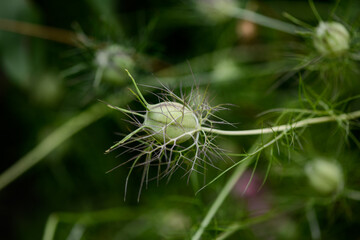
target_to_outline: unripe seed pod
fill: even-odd
[[[342,172],[341,168],[338,164],[322,159],[317,159],[308,163],[305,168],[305,172],[308,178],[310,184],[314,189],[323,194],[330,194],[338,192],[342,189],[344,184]]]
[[[164,102],[153,105],[148,105],[148,110],[145,117],[144,126],[148,129],[150,129],[155,139],[163,143],[172,140],[176,140],[176,143],[181,143],[186,141],[192,137],[197,129],[199,128],[199,123],[198,119],[194,113],[190,109],[186,107],[182,104],[175,102]]]
[[[314,38],[314,46],[321,54],[326,55],[337,55],[342,53],[349,49],[349,43],[350,35],[346,28],[341,24],[337,22],[321,22],[318,26],[315,31]]]

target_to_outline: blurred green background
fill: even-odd
[[[141,110],[141,106],[127,88],[133,88],[123,68],[128,68],[139,83],[159,87],[161,82],[178,93],[182,90],[186,92],[196,83],[203,92],[208,86],[212,105],[227,103],[230,110],[219,112],[219,116],[241,129],[260,128],[274,118],[257,117],[263,111],[278,108],[298,108],[304,105],[299,99],[299,75],[304,76],[304,82],[330,102],[360,94],[358,65],[355,61],[349,69],[342,68],[335,72],[334,80],[325,82],[318,70],[297,67],[304,61],[309,62],[315,51],[309,39],[268,28],[222,14],[206,7],[214,1],[199,0],[165,1],[81,0],[75,1],[13,0],[0,3],[0,94],[1,114],[0,121],[2,142],[0,168],[2,174],[20,159],[35,150],[27,159],[37,159],[33,167],[18,176],[0,191],[1,239],[189,239],[198,228],[208,209],[228,179],[228,173],[195,196],[196,191],[205,184],[201,175],[198,182],[188,182],[184,171],[179,170],[170,181],[151,181],[147,189],[143,189],[139,203],[137,199],[142,171],[136,169],[131,176],[125,202],[124,197],[125,180],[130,166],[124,165],[109,173],[105,173],[133,156],[130,152],[118,157],[122,149],[104,155],[105,150],[134,128],[126,120],[126,115],[108,108],[101,100],[120,106]],[[319,239],[311,228],[315,213],[323,239],[359,239],[360,218],[358,201],[344,197],[313,200],[318,196],[308,185],[303,169],[307,160],[319,155],[336,159],[341,163],[347,188],[360,190],[359,147],[354,140],[359,139],[359,129],[353,130],[353,139],[344,140],[341,131],[329,123],[306,130],[299,140],[304,145],[289,149],[285,142],[261,155],[253,180],[249,186],[255,188],[253,195],[241,195],[251,175],[253,165],[226,200],[205,232],[202,239],[216,239],[230,226],[238,226],[238,230],[227,239]],[[286,12],[314,27],[319,24],[307,1],[239,1],[237,6],[289,23],[282,13]],[[332,12],[338,1],[314,1],[322,18],[342,21],[353,32],[355,53],[359,53],[356,43],[360,6],[358,1],[340,1],[336,11]],[[256,137],[220,137],[215,141],[218,146],[234,153],[248,152]],[[210,168],[206,174],[206,183],[240,159],[234,156],[232,160],[217,160],[214,164],[221,170]],[[156,104],[158,100],[151,92],[160,93],[156,89],[140,86],[149,102]],[[346,112],[360,109],[360,103],[357,99],[341,109]],[[276,155],[271,171],[267,172],[271,153]],[[328,85],[334,85],[328,92],[321,92]],[[228,124],[221,129],[236,129]],[[265,185],[261,187],[267,175]]]

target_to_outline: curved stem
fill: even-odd
[[[266,128],[249,130],[229,131],[225,130],[213,129],[212,128],[202,127],[203,131],[209,132],[221,135],[236,136],[241,136],[256,135],[267,134],[276,132],[280,132],[298,128],[304,127],[308,125],[316,124],[341,120],[348,120],[355,119],[360,117],[360,109],[359,111],[355,111],[347,114],[343,114],[335,116],[327,116],[312,118],[307,119],[292,123],[293,124],[288,124],[276,126],[270,128]]]

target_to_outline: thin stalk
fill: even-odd
[[[135,86],[139,99],[143,104],[146,109],[148,107],[146,106],[150,106],[149,105],[146,100],[143,96],[137,85],[136,81],[135,80],[128,70],[126,68],[125,70],[132,81],[134,86]]]
[[[228,230],[225,231],[216,238],[216,240],[223,240],[227,238],[233,234],[241,229],[244,229],[248,227],[268,220],[272,218],[281,214],[281,212],[273,211],[275,212],[270,212],[260,216],[252,218],[248,220],[241,222],[240,222],[233,224],[226,229]]]
[[[194,240],[199,240],[201,237],[204,231],[224,201],[225,199],[233,188],[236,183],[241,175],[243,174],[251,162],[252,162],[253,156],[246,161],[238,166],[226,184],[222,189],[218,196],[208,211],[199,228],[196,233],[195,233],[191,239]]]
[[[36,24],[7,19],[0,19],[0,30],[3,30],[20,34],[28,36],[36,37],[61,43],[73,46],[78,46],[77,42],[76,44],[77,34],[74,32],[70,31],[47,26],[43,26]]]
[[[120,220],[128,220],[134,217],[135,209],[116,208],[107,209],[87,212],[58,212],[52,213],[49,217],[45,226],[45,230],[44,231],[42,240],[52,240],[57,239],[55,236],[57,228],[59,223],[76,224],[80,224],[86,226],[93,225],[101,223],[110,222]]]
[[[321,123],[334,121],[339,120],[349,120],[354,119],[360,117],[360,111],[355,111],[347,114],[343,114],[336,116],[327,116],[307,119],[290,124],[282,125],[272,128],[257,129],[253,130],[235,131],[225,131],[216,129],[206,128],[202,128],[203,131],[211,132],[222,135],[230,135],[234,136],[249,135],[261,135],[265,133],[269,133],[282,132],[282,133],[269,142],[258,149],[257,148],[258,143],[261,139],[256,143],[253,146],[250,151],[252,154],[247,157],[238,165],[233,173],[208,211],[199,228],[195,234],[193,235],[192,240],[199,240],[205,230],[227,196],[235,185],[239,178],[244,172],[249,165],[253,162],[253,160],[257,153],[276,142],[288,132],[292,129],[297,128],[303,127],[308,125]]]
[[[1,190],[48,155],[51,152],[75,134],[99,119],[105,116],[109,112],[108,108],[105,108],[103,103],[98,102],[79,114],[70,119],[45,138],[34,148],[24,156],[21,158],[13,165],[0,175],[0,190]],[[121,94],[123,103],[130,100],[127,94]],[[114,103],[114,100],[110,99],[108,100]]]
[[[299,30],[303,30],[298,27],[292,24],[288,23],[275,19],[265,16],[249,10],[240,8],[225,8],[227,9],[223,9],[223,13],[224,13],[235,18],[240,18],[238,19],[246,20],[265,27],[295,35]]]
[[[310,230],[312,239],[314,240],[318,240],[321,239],[321,233],[319,223],[317,219],[316,213],[313,206],[313,201],[311,200],[308,204],[307,208],[306,209],[306,216],[308,220]]]
[[[52,151],[73,135],[79,131],[97,120],[101,118],[106,114],[107,110],[102,103],[97,103],[85,111],[68,120],[68,121],[45,138],[34,148],[24,156],[8,169],[0,175],[0,190],[7,186],[10,183],[37,163]]]
[[[126,136],[121,140],[114,145],[109,148],[109,149],[105,151],[105,153],[109,153],[110,152],[116,148],[120,145],[124,143],[132,137],[132,136],[141,131],[146,127],[144,126],[142,126],[138,128]]]
[[[314,0],[310,0],[308,1],[311,8],[315,16],[319,22],[323,22],[322,21],[321,17],[317,10],[313,1]]]
[[[58,216],[55,214],[51,214],[45,226],[45,229],[42,240],[53,240],[54,238],[57,226],[58,226],[59,220]]]
[[[360,111],[355,111],[350,113],[330,116],[325,116],[321,117],[311,118],[288,124],[276,126],[269,128],[256,129],[250,130],[244,130],[234,131],[222,130],[204,127],[200,128],[204,131],[213,133],[221,135],[236,136],[258,135],[274,133],[275,132],[281,132],[303,127],[314,124],[343,120],[350,120],[355,119],[360,117]]]
[[[360,191],[349,189],[344,190],[344,193],[343,193],[345,197],[346,197],[353,200],[360,201]]]
[[[238,180],[242,175],[250,164],[252,163],[257,153],[258,153],[269,146],[273,144],[286,134],[283,132],[272,140],[264,145],[258,149],[258,144],[262,142],[262,137],[259,138],[253,145],[250,150],[251,154],[242,160],[240,165],[239,163],[236,168],[225,185],[222,189],[218,196],[211,206],[196,232],[191,239],[194,240],[199,240],[207,227],[226,198],[235,185]],[[207,186],[217,179],[217,178],[207,184]]]

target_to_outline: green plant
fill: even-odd
[[[63,239],[283,239],[339,239],[345,231],[348,238],[356,238],[360,218],[355,214],[359,209],[359,127],[360,110],[359,56],[358,11],[360,7],[358,1],[290,2],[274,0],[266,3],[251,1],[151,1],[138,6],[128,1],[85,0],[78,4],[54,1],[49,5],[43,1],[23,2],[19,1],[0,4],[0,28],[1,75],[5,82],[0,91],[4,112],[2,119],[7,144],[3,151],[0,180],[2,214],[7,220],[1,238],[12,239],[42,238],[46,240]],[[70,27],[74,30],[57,29],[53,26]],[[113,136],[114,129],[120,136]]]

